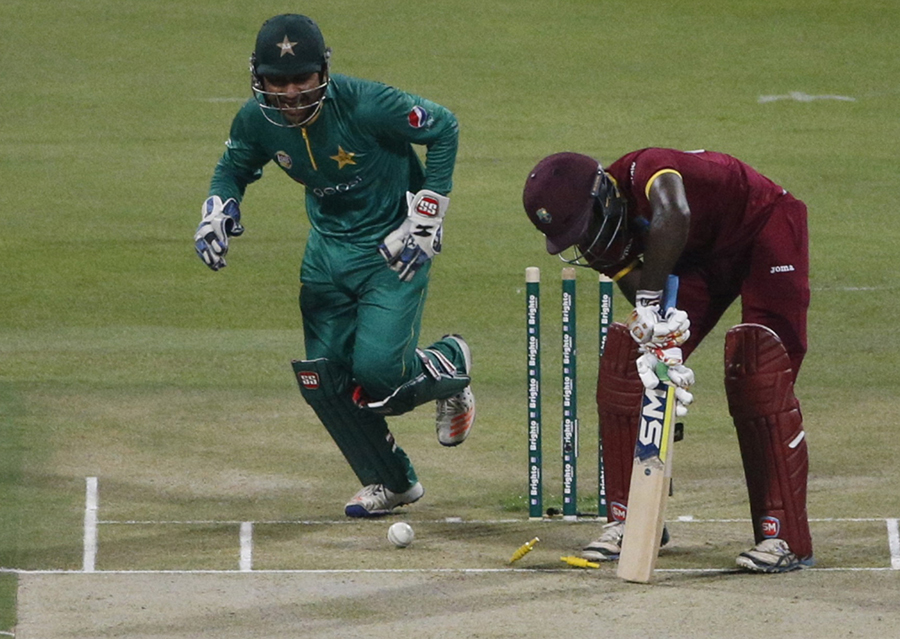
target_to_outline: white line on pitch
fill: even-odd
[[[98,492],[98,477],[86,477],[86,490],[84,520],[83,551],[83,572],[94,572],[97,552],[98,510],[99,501]]]
[[[243,572],[248,572],[252,570],[253,534],[253,526],[252,522],[242,522],[240,528],[240,554],[239,569]]]
[[[425,573],[429,574],[452,573],[499,573],[512,574],[575,573],[583,571],[570,568],[431,568],[385,569],[371,568],[373,569],[264,569],[251,571],[255,575],[278,574],[368,574],[397,573]],[[211,575],[242,574],[240,570],[227,569],[219,570],[208,569],[204,570],[102,570],[94,571],[94,575],[152,575],[177,574],[189,575],[204,574]],[[894,572],[890,567],[835,567],[827,568],[805,567],[802,572]],[[657,572],[666,573],[705,573],[744,574],[734,568],[683,568],[661,569],[657,568]],[[83,574],[78,570],[39,570],[9,569],[3,568],[0,572],[22,575],[46,575]]]
[[[782,100],[789,100],[801,102],[809,102],[817,100],[834,100],[839,101],[856,102],[856,97],[830,94],[822,95],[812,95],[799,91],[793,91],[785,95],[762,95],[758,97],[758,103],[767,103]]]
[[[526,519],[479,519],[467,520],[457,517],[448,517],[443,519],[421,520],[410,519],[415,524],[497,525],[508,524],[582,523],[586,524],[602,522],[598,517],[582,517],[575,521],[565,521],[561,518],[545,519],[534,521]],[[379,525],[397,518],[384,518],[329,520],[262,520],[250,522],[254,525],[298,525],[302,526],[343,525]],[[248,522],[236,520],[102,520],[97,523],[104,525],[201,525],[212,526],[241,525]],[[750,518],[699,519],[689,515],[683,515],[667,521],[674,523],[703,524],[736,523],[750,523]],[[886,519],[882,517],[869,517],[867,518],[812,518],[807,521],[811,523],[882,522]]]
[[[898,524],[899,519],[888,519],[887,524],[889,545],[891,557],[891,566],[893,570],[900,570],[900,524]]]

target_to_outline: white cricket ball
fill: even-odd
[[[404,548],[411,544],[415,536],[413,528],[408,524],[404,522],[398,522],[390,525],[387,535],[388,540],[397,547]]]

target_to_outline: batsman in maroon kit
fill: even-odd
[[[593,158],[575,153],[557,153],[541,160],[529,175],[524,190],[524,206],[531,222],[544,233],[549,254],[573,253],[563,259],[610,275],[635,307],[627,323],[612,326],[599,372],[597,399],[603,441],[609,521],[602,536],[583,549],[584,557],[594,560],[617,560],[627,511],[630,476],[643,387],[658,382],[653,371],[658,360],[669,366],[669,377],[677,387],[678,414],[686,414],[694,373],[683,364],[737,298],[741,297],[742,323],[728,330],[725,341],[725,389],[739,444],[749,496],[755,546],[737,558],[738,567],[755,572],[786,572],[814,562],[806,506],[808,454],[799,402],[793,388],[807,348],[807,313],[810,300],[807,213],[804,203],[742,161],[723,153],[647,148],[626,154],[606,168]],[[677,308],[662,311],[662,292],[669,273],[680,277]]]

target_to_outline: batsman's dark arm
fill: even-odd
[[[653,214],[648,233],[638,289],[656,291],[665,289],[667,276],[671,274],[686,245],[690,224],[690,210],[686,197],[683,181],[679,174],[672,172],[666,172],[657,176],[651,184],[648,195],[653,210]]]

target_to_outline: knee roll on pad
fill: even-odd
[[[812,543],[809,531],[806,504],[808,465],[808,451],[799,403],[793,391],[793,372],[789,357],[779,337],[769,328],[754,324],[741,324],[727,331],[725,343],[725,387],[729,408],[737,433],[748,490],[756,542],[775,537],[786,540],[798,558],[812,557]]]
[[[638,375],[635,363],[639,355],[638,346],[631,337],[626,326],[620,323],[613,323],[610,327],[604,352],[600,362],[596,397],[603,449],[603,456],[610,521],[624,521],[633,462],[635,444],[639,427],[639,418],[643,393],[643,385]]]
[[[786,412],[799,406],[793,391],[793,372],[788,355],[779,337],[770,328],[754,324],[741,324],[730,329],[726,335],[725,352],[725,369],[726,389],[730,413],[735,418],[746,416],[751,418],[760,414],[776,414]]]
[[[331,436],[363,485],[383,484],[393,492],[404,492],[417,481],[416,474],[405,452],[396,444],[383,416],[360,408],[352,401],[349,372],[325,359],[311,360],[293,360],[292,365],[301,393]]]

